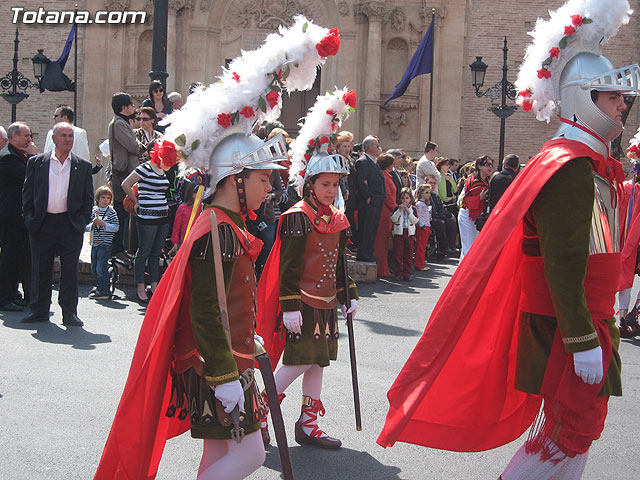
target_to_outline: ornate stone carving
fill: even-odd
[[[434,7],[432,6],[424,5],[420,10],[420,16],[426,24],[430,24],[432,13],[432,9],[435,9],[435,22],[437,26],[442,26],[442,20],[446,17],[447,11],[445,7]]]
[[[211,7],[212,1],[213,0],[200,0],[200,10],[203,11],[209,11]]]
[[[362,4],[354,4],[353,9],[354,23],[359,24],[366,23],[367,21],[367,16],[364,10],[364,5]]]
[[[370,21],[382,21],[385,16],[387,9],[384,3],[374,2],[370,2],[362,5],[362,11]]]
[[[388,21],[391,27],[395,31],[402,31],[405,29],[407,21],[406,15],[404,9],[400,7],[395,7],[391,12],[389,16]]]
[[[406,124],[406,114],[402,111],[394,110],[390,110],[384,112],[383,119],[383,124],[388,125],[390,130],[390,137],[392,140],[396,140],[400,138],[399,130],[400,126]]]
[[[400,38],[394,38],[389,41],[388,48],[387,46],[388,50],[405,50],[405,52],[408,48],[406,41]]]
[[[299,0],[238,0],[232,4],[226,15],[225,24],[233,27],[246,28],[260,28],[273,30],[277,29],[279,25],[291,25],[293,22],[293,16],[297,14],[302,14],[321,24],[321,20],[325,17],[323,9],[316,0],[305,1]]]
[[[105,0],[104,6],[105,5],[105,10],[120,10],[120,11],[129,9],[131,2],[130,0]]]
[[[194,0],[169,0],[168,4],[169,8],[173,13],[177,13],[179,11],[184,8],[191,9],[193,9],[193,6]]]
[[[337,5],[338,12],[341,17],[346,17],[348,16],[350,11],[349,6],[346,1],[342,0],[344,1],[340,1]]]

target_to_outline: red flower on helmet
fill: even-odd
[[[539,79],[547,79],[551,77],[551,73],[548,69],[542,68],[537,71],[537,75]]]
[[[249,106],[246,106],[238,112],[246,118],[250,118],[254,116],[255,115],[254,112],[253,108]]]
[[[278,103],[279,97],[279,93],[276,91],[272,91],[265,96],[265,97],[269,105],[272,110]]]
[[[329,143],[329,138],[325,136],[323,136],[319,138],[320,144],[324,144]]]
[[[356,94],[355,90],[348,90],[343,96],[343,100],[345,104],[352,108],[356,108],[357,102]]]
[[[332,132],[336,132],[338,129],[340,125],[340,123],[336,121],[333,121],[331,125],[332,131]]]
[[[312,155],[310,154],[305,154],[304,157],[306,161],[309,161],[311,159]]]
[[[175,146],[172,142],[166,140],[164,141],[155,143],[150,153],[151,162],[162,168],[163,167],[171,167],[177,163],[177,154]]]
[[[576,31],[574,27],[572,26],[565,26],[564,31],[565,36],[569,36],[573,35]]]
[[[322,57],[334,56],[338,52],[340,44],[340,36],[338,28],[332,28],[326,36],[316,45],[316,49],[319,55]]]
[[[522,107],[525,112],[529,112],[532,108],[533,104],[530,100],[524,100],[522,103]]]
[[[638,153],[639,147],[638,149],[638,145],[632,145],[629,149],[628,151],[631,153]]]
[[[227,113],[222,113],[217,116],[217,121],[219,125],[226,129],[227,128],[231,125],[232,121],[232,115],[231,115]]]
[[[308,143],[309,147],[313,148],[316,147],[317,143],[315,139],[311,138],[313,139],[310,139]]]
[[[232,77],[235,81],[239,83],[240,81],[240,76],[235,72],[233,72],[232,75]]]
[[[550,59],[551,58],[556,58],[559,56],[560,50],[558,47],[553,47],[549,52]]]
[[[531,95],[531,91],[528,89],[521,91],[517,94],[520,96],[524,98],[530,97]]]
[[[326,114],[330,116],[334,116],[335,114],[336,113],[332,110],[328,109],[327,111],[326,109]]]
[[[583,17],[582,19],[581,15],[572,15],[571,20],[572,18],[572,24],[575,26],[581,26],[583,23]]]

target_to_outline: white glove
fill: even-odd
[[[603,377],[603,365],[602,350],[600,346],[581,352],[577,352],[573,354],[574,360],[574,368],[577,375],[587,384],[596,384],[600,383]]]
[[[263,347],[264,345],[264,340],[260,335],[256,334],[254,334],[254,339],[259,342]]]
[[[214,387],[214,395],[222,404],[226,413],[231,413],[237,405],[240,411],[245,411],[244,406],[244,392],[241,384],[239,380],[234,381],[218,385]]]
[[[350,302],[350,307],[347,311],[347,309],[345,305],[341,305],[341,309],[343,317],[346,319],[348,314],[352,314],[352,318],[356,317],[357,307],[357,302],[355,299],[351,299]]]
[[[293,333],[301,334],[302,319],[302,315],[300,311],[291,311],[289,312],[283,312],[283,323],[287,330]]]

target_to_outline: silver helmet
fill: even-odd
[[[309,160],[306,167],[305,178],[309,179],[321,173],[337,173],[343,175],[349,174],[349,169],[347,160],[341,155],[336,153],[330,154],[325,151],[321,151],[314,154]]]
[[[622,131],[623,127],[599,109],[591,98],[591,91],[620,91],[627,95],[640,95],[640,67],[635,64],[616,69],[606,57],[588,52],[580,52],[568,61],[560,76],[560,113],[563,117],[581,124],[608,143],[617,137]],[[579,129],[563,123],[557,133],[586,144],[597,151],[602,151],[604,147],[592,136]]]
[[[283,135],[279,134],[267,141],[263,141],[255,135],[238,132],[230,134],[221,140],[213,151],[210,157],[208,170],[211,188],[215,188],[219,181],[230,175],[239,173],[244,169],[285,169],[276,162],[288,159],[286,146]]]

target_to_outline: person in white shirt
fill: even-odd
[[[74,112],[72,108],[66,105],[59,105],[54,112],[54,121],[56,125],[62,121],[71,125],[74,133],[74,138],[73,145],[71,152],[81,159],[91,163],[90,154],[87,136],[87,132],[83,129],[73,125],[74,117]],[[53,135],[53,129],[48,131],[44,149],[44,153],[52,152],[54,148]]]
[[[417,185],[419,186],[425,183],[425,181],[428,175],[435,175],[439,184],[441,175],[435,165],[434,161],[438,152],[438,146],[433,142],[429,141],[425,144],[424,155],[419,160],[416,169]]]

